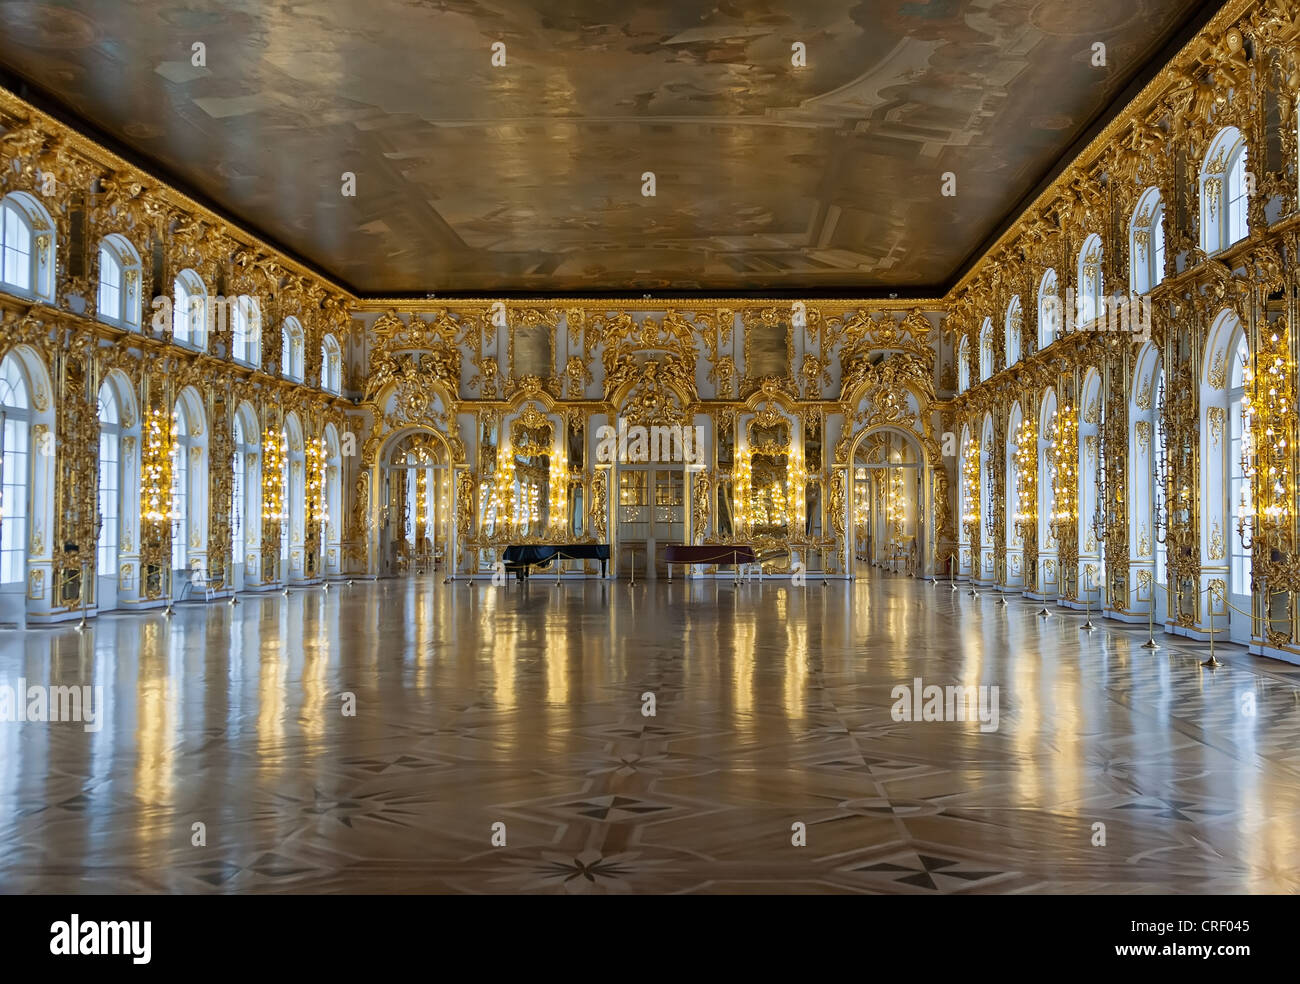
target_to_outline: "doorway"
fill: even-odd
[[[630,466],[619,469],[618,477],[618,517],[617,528],[618,570],[621,576],[637,576],[653,580],[667,575],[663,547],[668,543],[686,543],[685,503],[686,475],[683,467]]]
[[[851,519],[853,568],[857,574],[865,574],[871,566],[897,574],[919,574],[921,553],[921,488],[922,474],[917,445],[900,433],[883,430],[868,435],[858,443],[853,459]]]
[[[398,441],[388,454],[382,468],[382,490],[379,532],[379,568],[382,575],[426,574],[446,567],[448,560],[446,551],[451,538],[451,469],[442,450],[441,442],[429,435],[417,433]]]

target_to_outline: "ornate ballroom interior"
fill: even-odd
[[[0,888],[7,892],[367,892],[1286,893],[1300,890],[1300,588],[1297,402],[1300,308],[1300,8],[1290,2],[953,3],[877,9],[834,0],[704,14],[682,3],[614,14],[587,2],[552,17],[523,0],[385,4],[385,17],[333,1],[307,11],[226,0],[197,9],[169,0],[122,10],[78,1],[0,6],[0,686],[103,687],[103,725],[0,720]],[[998,729],[891,715],[891,690],[922,679],[1001,692]]]

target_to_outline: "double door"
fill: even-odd
[[[636,577],[651,579],[667,575],[667,569],[663,562],[665,544],[686,542],[686,474],[684,468],[652,467],[623,467],[618,474],[617,534],[618,568],[621,577],[630,577],[634,569]]]

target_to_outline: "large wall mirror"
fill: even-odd
[[[803,489],[791,489],[790,473],[791,423],[770,410],[759,414],[748,426],[749,467],[748,472],[748,500],[745,504],[752,534],[756,537],[786,538],[791,535],[792,495],[803,495]]]
[[[478,528],[482,536],[491,537],[497,529],[497,516],[501,505],[496,494],[496,476],[499,442],[499,421],[494,413],[483,417],[480,423],[479,449]]]
[[[823,499],[820,475],[823,465],[823,454],[822,421],[820,413],[810,413],[804,424],[803,445],[804,465],[807,477],[805,496],[804,534],[807,539],[821,539],[823,532],[822,503]]]
[[[543,419],[530,419],[532,415],[525,414],[524,418],[514,421],[511,432],[511,447],[513,470],[512,522],[515,535],[528,538],[544,536],[550,522],[550,472],[553,432],[550,422]]]
[[[585,491],[583,481],[576,479],[570,479],[567,499],[569,512],[569,530],[575,540],[581,540],[585,535]]]

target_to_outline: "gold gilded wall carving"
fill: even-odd
[[[1201,583],[1199,495],[1204,453],[1224,454],[1228,422],[1220,407],[1201,405],[1201,379],[1222,390],[1230,366],[1217,355],[1203,371],[1201,362],[1214,319],[1227,307],[1242,320],[1256,374],[1282,364],[1283,392],[1295,394],[1297,273],[1296,208],[1300,23],[1277,4],[1230,2],[1011,224],[945,298],[899,301],[760,301],[725,298],[661,305],[585,300],[452,303],[361,301],[6,93],[0,95],[0,192],[37,191],[40,174],[55,174],[59,192],[46,198],[58,260],[53,306],[0,293],[0,353],[22,344],[38,353],[59,385],[34,400],[56,408],[58,529],[40,532],[43,544],[92,544],[94,486],[95,394],[106,372],[121,371],[136,392],[141,414],[171,411],[180,386],[197,388],[208,416],[208,493],[213,513],[205,546],[212,563],[228,563],[231,430],[235,407],[248,400],[264,429],[279,431],[291,410],[302,419],[307,440],[317,440],[329,420],[346,436],[370,438],[343,466],[346,563],[365,567],[373,534],[373,466],[381,441],[401,427],[430,428],[442,434],[459,466],[479,455],[467,440],[482,416],[523,395],[545,394],[547,412],[613,419],[620,411],[650,422],[708,419],[715,437],[749,398],[768,389],[782,394],[796,418],[819,413],[835,454],[808,478],[827,491],[828,525],[842,538],[846,442],[865,427],[898,426],[917,435],[934,470],[934,523],[940,541],[953,542],[953,461],[939,450],[944,431],[980,433],[985,413],[996,421],[991,474],[995,550],[1005,544],[1007,419],[1015,401],[1032,421],[1049,386],[1068,409],[1089,365],[1106,370],[1101,395],[1079,414],[1099,435],[1097,469],[1105,473],[1099,519],[1074,516],[1060,539],[1062,572],[1072,567],[1081,523],[1106,554],[1107,572],[1126,572],[1130,475],[1121,467],[1129,434],[1167,458],[1167,512],[1160,527],[1141,516],[1147,539],[1166,543],[1171,582]],[[179,269],[195,269],[211,294],[248,294],[263,306],[261,366],[246,367],[229,358],[230,325],[216,325],[207,352],[174,345],[169,324],[134,332],[98,321],[94,309],[99,239],[121,234],[139,254],[141,299],[168,293]],[[1166,245],[1163,281],[1152,290],[1149,337],[1160,348],[1160,385],[1150,376],[1133,402],[1159,422],[1128,421],[1131,366],[1146,336],[1083,329],[1040,343],[1039,285],[1050,267],[1059,297],[1079,287],[1080,249],[1093,232],[1102,243],[1081,265],[1109,293],[1128,291],[1131,220],[1143,193],[1154,185],[1160,192]],[[1209,256],[1201,249],[1202,180],[1207,213],[1222,214],[1224,169],[1206,153],[1220,129],[1240,129],[1254,180],[1245,239]],[[1295,552],[1297,516],[1292,508],[1260,524],[1253,550],[1257,573],[1293,592],[1300,587]],[[592,536],[607,536],[608,473],[589,464],[579,470]],[[304,382],[296,385],[280,374],[280,324],[292,314],[304,329]],[[345,346],[346,398],[320,392],[320,343],[328,331]],[[1294,500],[1295,439],[1276,464],[1289,475],[1281,494],[1254,473],[1250,489],[1259,509]],[[964,338],[973,386],[941,403],[935,395],[956,383],[952,358]],[[141,525],[142,562],[162,565],[171,533]],[[1211,526],[1205,555],[1223,556],[1236,516]],[[979,331],[991,320],[992,379],[979,380]],[[69,254],[71,215],[81,208],[86,225],[85,255]],[[480,477],[463,470],[456,482],[456,525],[465,531],[461,491]],[[1202,614],[1174,597],[1171,620],[1193,627]],[[1030,528],[1024,544],[1026,578],[1036,572],[1037,530]],[[1256,412],[1283,427],[1286,414],[1261,392]],[[278,556],[278,532],[263,524],[261,549],[271,565]],[[721,486],[736,470],[720,463],[709,479]],[[1019,338],[1020,359],[1011,362],[1006,331]]]

